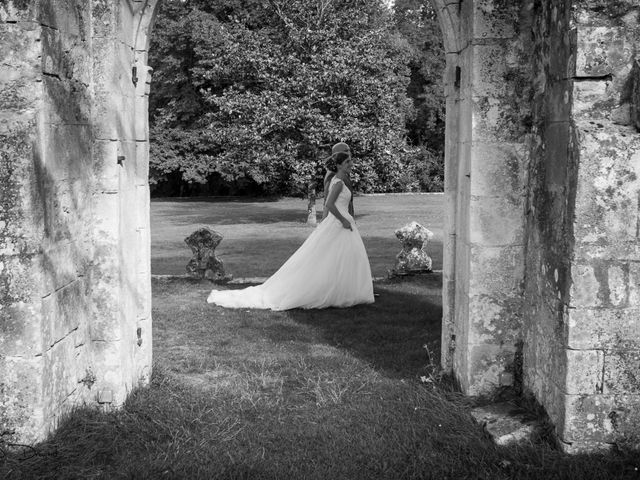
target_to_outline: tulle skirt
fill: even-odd
[[[346,215],[352,225],[352,230],[345,229],[336,217],[330,214],[322,221],[294,254],[282,265],[280,269],[262,284],[239,290],[213,290],[206,301],[228,308],[250,308],[280,310],[296,308],[310,309],[332,307],[347,307],[359,304],[374,302],[372,279],[369,261],[360,235],[352,218]]]

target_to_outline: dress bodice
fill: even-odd
[[[341,179],[335,177],[331,179],[330,186],[330,191],[334,186],[338,182],[342,183],[342,189],[339,194],[335,202],[336,206],[342,215],[346,217],[350,217],[348,209],[352,194],[346,185]]]

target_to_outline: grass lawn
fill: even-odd
[[[49,441],[15,452],[0,448],[0,479],[237,479],[258,480],[293,479],[344,480],[399,479],[637,479],[640,461],[631,454],[616,453],[609,456],[566,456],[552,449],[545,440],[518,448],[495,447],[469,415],[470,400],[455,392],[449,383],[436,379],[430,359],[437,362],[441,311],[441,278],[436,274],[375,283],[376,303],[347,309],[276,312],[252,310],[228,310],[204,303],[211,285],[182,279],[158,279],[154,281],[154,372],[151,386],[134,391],[122,410],[106,413],[80,409],[66,421]]]
[[[242,199],[172,199],[152,199],[151,208],[151,269],[153,274],[182,275],[191,256],[191,251],[184,242],[184,238],[203,225],[210,226],[224,237],[216,252],[225,265],[225,269],[235,277],[258,277],[271,276],[302,243],[314,228],[306,225],[306,200],[290,198],[276,200]],[[428,249],[435,270],[442,269],[443,196],[439,194],[421,195],[360,196],[354,199],[357,223],[370,259],[372,274],[376,277],[383,277],[395,264],[395,257],[401,249],[401,243],[395,238],[394,231],[412,221],[416,221],[432,231],[435,235]],[[322,208],[322,198],[317,203],[320,219]]]

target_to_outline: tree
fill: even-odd
[[[327,155],[324,148],[339,140],[347,141],[358,158],[355,181],[365,191],[400,190],[405,157],[397,153],[406,150],[406,119],[413,116],[413,107],[405,92],[410,79],[407,66],[411,53],[409,43],[397,34],[390,11],[380,2],[359,0],[280,0],[245,2],[228,0],[209,5],[205,1],[166,2],[156,27],[162,34],[152,47],[152,64],[159,73],[153,81],[163,83],[151,105],[153,173],[157,179],[163,179],[177,171],[185,181],[203,182],[214,173],[229,181],[247,177],[266,192],[295,194],[304,190],[310,181],[322,175],[322,158]]]
[[[445,58],[442,37],[436,13],[430,0],[396,0],[394,6],[394,17],[398,30],[410,45],[411,55],[408,65],[411,72],[411,81],[408,88],[408,95],[414,102],[415,116],[407,122],[408,141],[413,147],[408,154],[407,164],[414,167],[414,178],[418,179],[421,190],[432,191],[442,191],[444,180],[445,103],[442,78],[445,66]]]

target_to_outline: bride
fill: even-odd
[[[322,308],[331,307],[347,307],[358,304],[375,302],[370,267],[365,248],[349,209],[352,192],[345,185],[353,164],[350,153],[342,151],[332,155],[331,160],[335,161],[336,172],[329,184],[329,191],[325,206],[325,218],[300,247],[273,275],[262,284],[239,290],[212,290],[207,301],[227,308],[253,308],[277,310]]]

